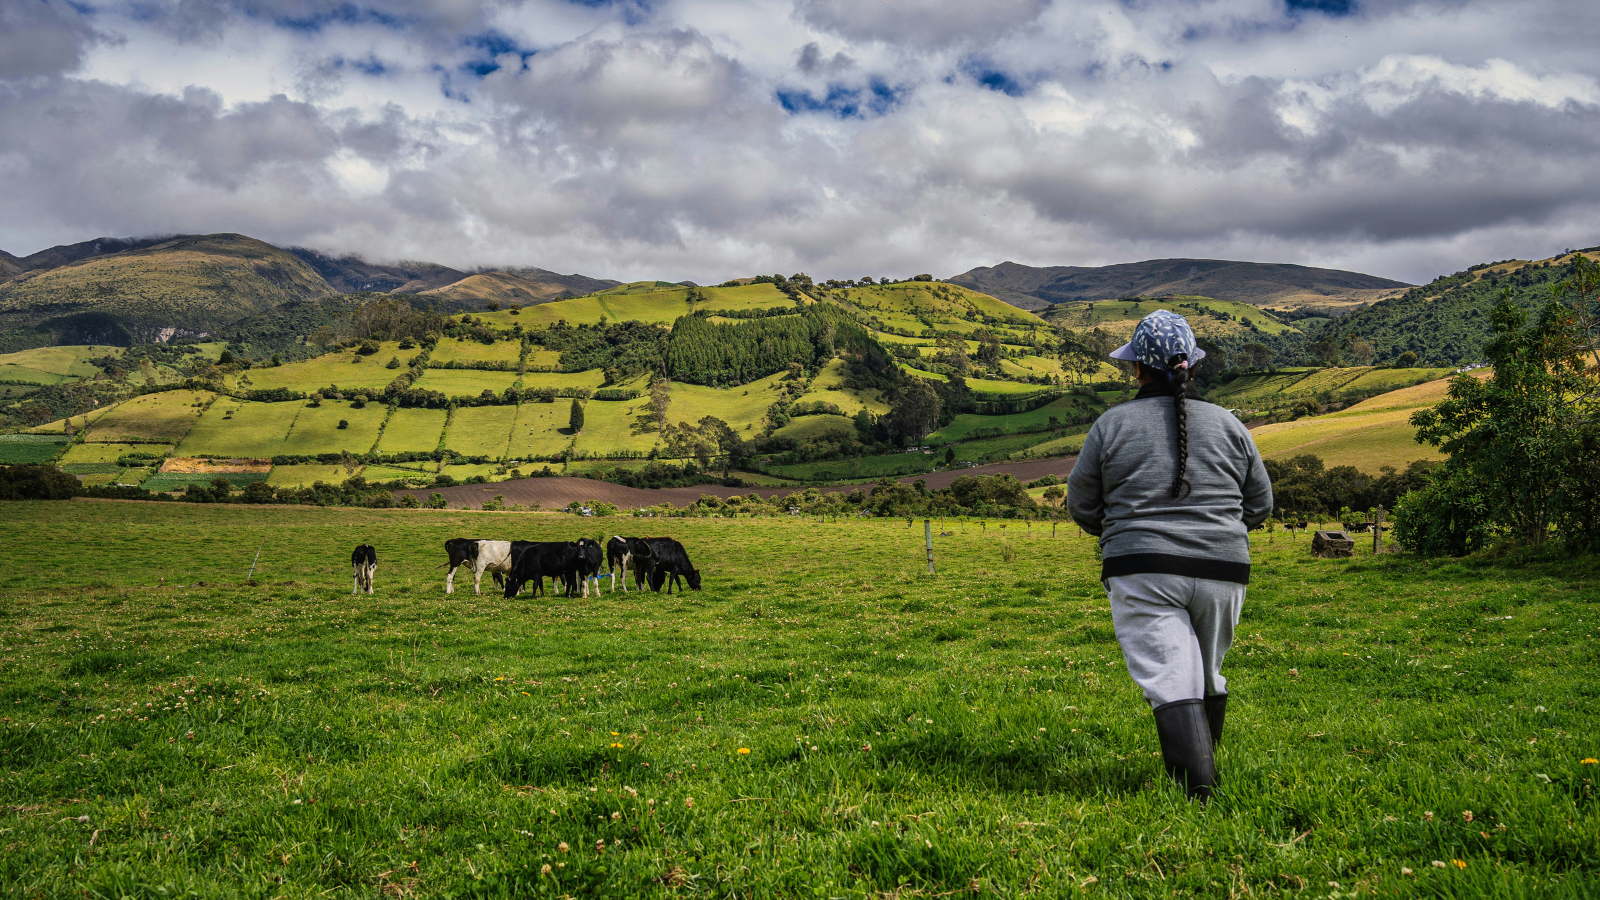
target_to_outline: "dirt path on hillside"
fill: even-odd
[[[764,498],[806,490],[805,486],[776,488],[704,486],[662,489],[639,489],[585,478],[569,477],[520,479],[486,484],[462,485],[446,488],[400,491],[396,494],[413,494],[423,501],[434,491],[442,494],[451,508],[477,508],[498,494],[507,505],[538,506],[545,509],[563,508],[572,502],[602,501],[627,509],[664,503],[680,506],[692,504],[703,494],[712,494],[722,498],[756,493]],[[1065,478],[1076,461],[1075,457],[1002,463],[904,477],[897,480],[909,484],[923,478],[930,489],[945,489],[957,478],[967,475],[994,475],[1008,473],[1026,483],[1050,473]],[[863,485],[820,486],[823,492],[849,492]]]

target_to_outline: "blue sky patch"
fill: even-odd
[[[462,70],[481,78],[501,68],[498,58],[506,54],[517,54],[524,62],[537,53],[535,49],[524,47],[513,38],[501,32],[492,30],[484,33],[463,38],[463,45],[475,51],[471,59],[462,65]]]
[[[887,113],[900,103],[907,90],[897,89],[878,79],[872,79],[864,90],[831,83],[826,93],[821,98],[809,91],[798,89],[779,89],[775,95],[783,109],[792,114],[823,112],[844,119],[877,117]]]
[[[1356,11],[1357,4],[1356,0],[1285,0],[1286,6],[1291,13],[1306,12],[1318,12],[1326,15],[1338,17],[1350,15]]]
[[[988,60],[974,59],[967,59],[960,64],[961,70],[976,83],[986,88],[1014,97],[1021,96],[1025,91],[1023,84],[1014,77]]]
[[[408,23],[402,18],[374,9],[366,8],[350,2],[337,7],[301,17],[280,17],[273,20],[279,27],[294,31],[317,33],[330,24],[374,24],[396,30],[403,29]]]

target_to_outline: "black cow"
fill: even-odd
[[[577,550],[577,559],[574,574],[582,583],[582,597],[588,597],[590,580],[597,578],[604,559],[602,547],[597,541],[587,538],[580,538],[575,543]],[[570,597],[573,585],[569,581],[569,595]],[[596,580],[596,593],[600,592]]]
[[[614,535],[606,544],[607,568],[612,576],[612,592],[615,592],[617,580],[621,575],[623,590],[627,593],[627,583],[626,578],[631,568],[636,588],[643,590],[646,581],[650,560],[650,549],[646,540],[641,538],[626,538]]]
[[[523,545],[515,551],[510,573],[505,580],[504,597],[513,598],[524,586],[531,585],[535,597],[543,592],[543,578],[548,577],[566,584],[570,595],[574,587],[573,576],[579,565],[579,545],[569,542],[558,541],[554,542],[517,542]]]
[[[356,547],[351,556],[354,581],[352,595],[357,593],[364,587],[367,594],[373,594],[373,581],[377,566],[377,556],[374,548],[370,545],[363,544]]]
[[[679,584],[681,589],[680,576],[687,581],[689,588],[696,591],[701,589],[700,573],[693,567],[682,544],[672,538],[646,538],[651,554],[649,581],[652,591],[660,592],[662,585],[666,583],[669,595],[674,584]]]

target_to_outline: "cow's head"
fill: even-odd
[[[701,590],[701,577],[699,571],[691,568],[687,573],[685,577],[688,584],[691,589],[697,591]]]

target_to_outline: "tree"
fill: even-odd
[[[1596,488],[1593,476],[1600,464],[1600,368],[1589,363],[1596,350],[1588,341],[1580,314],[1553,298],[1532,321],[1506,290],[1490,314],[1494,337],[1484,348],[1494,374],[1484,381],[1465,373],[1451,380],[1447,400],[1411,416],[1420,440],[1439,448],[1450,457],[1427,488],[1407,497],[1407,535],[1446,535],[1449,552],[1467,552],[1471,531],[1458,526],[1460,498],[1470,497],[1482,505],[1482,516],[1519,542],[1535,546],[1546,542],[1555,526],[1574,547],[1600,543],[1600,523],[1595,522]],[[1426,550],[1421,537],[1412,538],[1413,547]]]
[[[1351,338],[1349,348],[1350,355],[1363,366],[1370,366],[1376,352],[1372,344],[1358,338]]]
[[[1341,353],[1337,341],[1330,337],[1323,337],[1310,345],[1309,349],[1312,355],[1325,366],[1337,366],[1341,360]]]
[[[964,377],[970,372],[971,367],[964,339],[955,335],[943,335],[936,340],[936,347],[938,351],[934,357],[935,361],[951,367],[955,374]]]
[[[945,465],[948,467],[953,465],[956,460],[956,452],[953,446],[947,448],[945,455]]]
[[[1259,342],[1250,342],[1240,349],[1235,358],[1239,366],[1246,369],[1263,369],[1269,367],[1273,362],[1275,355],[1269,347]]]
[[[584,408],[582,402],[575,398],[572,402],[569,418],[569,427],[574,434],[583,433],[585,417]]]
[[[648,407],[656,428],[659,431],[665,427],[671,400],[671,383],[669,379],[662,377],[653,380],[650,387],[650,396]]]
[[[924,378],[909,376],[902,384],[884,423],[891,437],[903,444],[915,444],[938,427],[938,419],[943,406],[937,394]]]
[[[1043,493],[1043,499],[1052,507],[1059,507],[1062,501],[1065,497],[1065,491],[1059,486],[1050,486]]]
[[[997,337],[987,329],[980,329],[977,335],[979,345],[977,353],[979,361],[986,366],[992,367],[999,364],[1003,356],[1003,348]]]
[[[1412,368],[1416,366],[1418,359],[1418,355],[1414,352],[1409,350],[1404,352],[1398,357],[1397,366],[1401,368]]]

